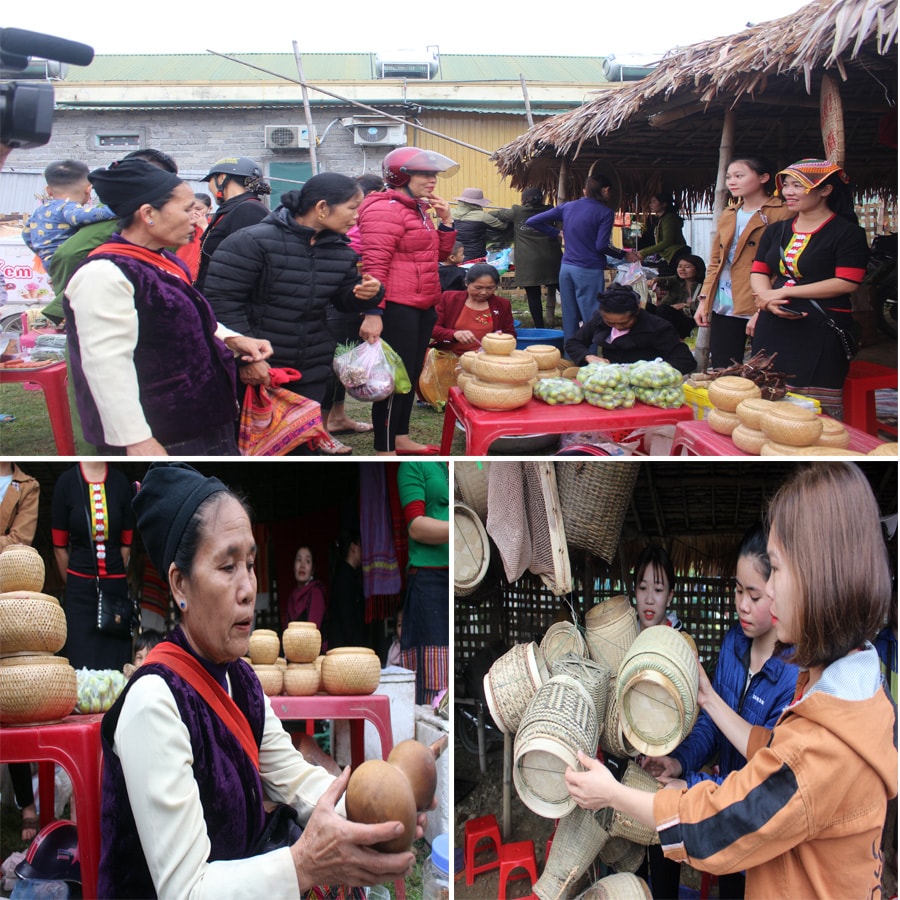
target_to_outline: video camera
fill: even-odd
[[[46,144],[51,138],[54,102],[53,86],[45,81],[22,81],[0,81],[0,144],[15,148],[37,147]],[[0,28],[0,77],[5,78],[24,72],[28,69],[33,57],[81,66],[90,65],[94,55],[93,48],[85,44],[18,28]]]

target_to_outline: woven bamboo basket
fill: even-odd
[[[481,521],[486,522],[488,510],[488,483],[490,467],[490,462],[472,462],[462,461],[454,465],[454,474],[456,486],[463,503],[475,511]]]
[[[894,457],[898,456],[898,442],[888,442],[876,446],[876,447],[869,451],[867,455],[874,456],[890,456]]]
[[[763,414],[759,425],[769,441],[792,446],[803,447],[815,445],[821,436],[823,429],[821,418],[812,410],[792,403],[776,403],[773,409]]]
[[[848,447],[850,442],[850,435],[844,425],[836,420],[825,417],[819,417],[822,424],[822,432],[817,443],[820,446],[844,449]]]
[[[0,592],[27,591],[39,592],[43,590],[45,575],[45,568],[43,560],[38,551],[29,545],[19,544],[12,544],[0,553]]]
[[[512,354],[516,348],[516,338],[511,335],[504,333],[486,333],[481,340],[481,346],[485,353],[489,355],[508,356]]]
[[[476,376],[466,382],[463,388],[464,394],[472,405],[490,411],[502,411],[519,408],[526,405],[531,400],[533,392],[531,384],[527,382],[520,384],[493,384],[485,382]]]
[[[652,894],[646,882],[637,875],[627,872],[619,872],[607,876],[595,882],[576,899],[579,900],[652,900]]]
[[[513,781],[521,801],[536,814],[549,818],[559,818],[572,812],[576,806],[566,787],[564,775],[568,767],[579,768],[577,756],[578,750],[592,757],[596,754],[599,731],[593,700],[585,688],[576,680],[564,675],[554,676],[538,689],[528,706],[516,734],[514,745]]]
[[[526,351],[514,350],[509,355],[499,356],[484,353],[477,356],[474,363],[474,374],[482,381],[494,384],[519,384],[537,376],[539,368],[536,359]]]
[[[586,550],[610,563],[614,560],[622,527],[639,469],[639,464],[629,462],[609,461],[603,463],[571,460],[556,463],[557,485],[566,538],[569,545]]]
[[[577,654],[569,653],[554,659],[548,663],[552,675],[567,675],[583,684],[594,701],[597,718],[599,727],[605,719],[610,672],[607,666],[593,661]]]
[[[622,725],[619,704],[617,699],[615,678],[611,677],[607,691],[606,714],[603,722],[599,739],[599,746],[608,754],[621,758],[638,756],[638,752],[630,743],[625,735]]]
[[[610,837],[603,849],[601,856],[601,860],[618,871],[632,873],[636,872],[646,857],[646,847],[622,837]]]
[[[536,692],[550,677],[542,652],[535,642],[515,645],[493,663],[483,680],[485,697],[492,719],[501,731],[508,734],[515,734],[529,703]]]
[[[473,374],[466,372],[460,372],[457,378],[456,385],[463,393],[465,396],[465,386],[476,378]]]
[[[767,440],[766,435],[761,431],[749,427],[743,424],[741,424],[734,428],[731,434],[731,438],[737,448],[747,453],[755,455],[759,455],[762,447]]]
[[[540,900],[562,900],[571,896],[575,886],[601,852],[609,837],[608,832],[597,819],[592,811],[576,807],[572,812],[559,820],[553,837],[553,841],[541,875],[531,889]]]
[[[282,633],[282,641],[286,660],[290,663],[312,663],[319,654],[322,642],[322,636],[314,622],[290,622],[287,629]]]
[[[638,635],[639,627],[636,612],[625,595],[616,595],[594,606],[585,614],[585,639],[590,657],[594,661],[607,665],[613,675],[617,672],[626,652]]]
[[[678,632],[666,626],[654,626],[644,630],[633,643],[619,669],[616,690],[623,731],[628,740],[639,752],[654,756],[667,755],[681,743],[691,730],[697,717],[698,667],[693,652]]]
[[[274,664],[254,664],[253,668],[262,686],[264,693],[268,696],[276,696],[281,694],[283,690],[283,684],[284,678],[282,669]]]
[[[539,370],[553,370],[554,377],[558,377],[559,372],[557,367],[562,358],[559,349],[552,345],[533,344],[526,347],[525,351],[534,357],[537,363]]]
[[[289,664],[284,671],[283,675],[284,689],[285,693],[292,696],[307,696],[315,694],[319,691],[321,683],[321,675],[317,666],[312,663]]]
[[[254,666],[263,665],[274,665],[280,653],[280,642],[278,634],[274,630],[264,629],[257,629],[251,633],[249,640],[249,655]]]
[[[816,446],[800,447],[779,443],[768,439],[760,449],[760,456],[800,456],[814,455],[812,451],[821,451],[821,455],[841,455],[848,452],[853,453],[853,451],[842,450],[835,448],[820,448]]]
[[[285,657],[278,657],[275,662],[275,665],[282,669],[283,671],[287,668],[288,662]]]
[[[478,354],[477,351],[466,351],[459,358],[461,368],[464,373],[470,374],[474,374],[474,366],[475,360]]]
[[[610,837],[623,837],[635,843],[646,846],[650,844],[659,844],[659,839],[655,828],[643,824],[619,811],[615,811],[613,815],[613,822],[609,830]],[[620,783],[626,786],[650,793],[656,793],[660,788],[659,783],[634,761],[629,759]]]
[[[454,591],[457,596],[466,596],[474,592],[487,574],[490,561],[490,543],[484,526],[476,511],[463,504],[456,504],[454,508]]]
[[[569,654],[584,658],[587,654],[587,645],[578,627],[571,622],[556,622],[549,627],[541,640],[540,647],[548,667],[552,668],[554,661]]]
[[[372,649],[360,647],[343,647],[329,650],[322,661],[321,668],[322,685],[327,693],[338,695],[366,695],[374,693],[379,684],[381,672],[380,659]]]
[[[734,413],[742,400],[761,398],[761,389],[752,380],[736,376],[721,376],[708,383],[707,388],[709,401],[712,405],[720,410]]]
[[[66,658],[49,655],[18,655],[0,659],[0,725],[44,724],[64,718],[74,711],[77,699],[77,682],[75,670],[69,665]]]
[[[742,425],[753,430],[760,430],[760,422],[762,414],[768,411],[774,405],[775,401],[768,400],[760,398],[748,398],[739,403],[735,411],[740,419]]]
[[[19,590],[0,594],[0,653],[4,655],[26,651],[32,653],[57,653],[66,642],[67,629],[64,611],[55,597],[34,591]]]
[[[735,412],[727,412],[714,407],[708,411],[707,418],[707,423],[712,430],[720,434],[731,436],[733,432],[742,422]]]

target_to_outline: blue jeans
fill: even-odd
[[[563,263],[560,268],[559,283],[564,339],[567,340],[574,335],[582,323],[586,324],[597,311],[599,307],[597,297],[604,285],[604,269],[588,269]]]

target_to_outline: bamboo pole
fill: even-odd
[[[736,127],[736,113],[734,109],[730,108],[725,110],[719,149],[719,159],[714,200],[712,227],[712,241],[715,241],[718,221],[727,203],[728,191],[726,184],[726,175],[728,163],[732,155],[733,151]],[[698,333],[694,354],[698,364],[698,370],[702,372],[708,368],[709,360],[710,328],[698,328]]]
[[[557,205],[567,200],[567,192],[566,183],[569,171],[568,158],[564,156],[561,161],[560,168],[557,190]]]
[[[307,89],[305,83],[301,57],[297,42],[292,43],[299,79],[301,83],[304,112],[309,134],[309,147],[310,159],[313,175],[318,172],[316,145],[317,141],[314,124],[312,118]]]
[[[355,106],[385,118],[390,119],[404,125],[410,124],[406,119],[387,113],[382,110],[343,96],[307,82],[290,78],[284,75],[239,59],[235,57],[212,50],[206,49],[209,53],[250,68],[328,96],[350,105]],[[437,137],[486,155],[491,156],[494,152],[476,146],[416,124],[415,128],[423,132]]]

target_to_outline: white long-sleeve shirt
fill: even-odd
[[[162,677],[147,674],[130,687],[115,732],[113,748],[120,760],[139,836],[158,896],[164,898],[243,900],[249,896],[280,898],[300,898],[299,887],[289,847],[246,859],[209,862],[210,845],[197,784],[192,771],[193,757],[189,733],[179,714],[174,697]],[[320,767],[309,764],[294,747],[268,701],[258,764],[267,798],[293,806],[302,825],[307,822],[319,797],[333,783],[334,777]],[[343,799],[336,810],[344,816]]]

